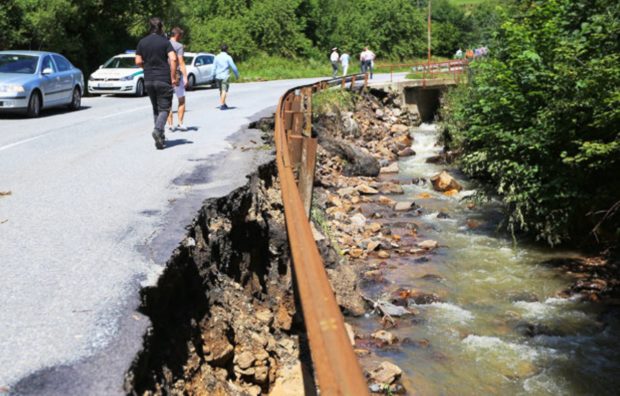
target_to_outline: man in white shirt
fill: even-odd
[[[374,77],[373,76],[373,65],[375,57],[375,54],[366,47],[364,47],[364,51],[360,54],[361,70],[362,73],[370,73],[370,78]]]
[[[336,78],[338,74],[338,64],[339,58],[340,58],[336,47],[334,47],[330,56],[330,60],[332,65],[333,72],[332,74],[332,78]]]

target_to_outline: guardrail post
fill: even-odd
[[[285,105],[285,115],[287,115],[286,129],[287,131],[286,135],[287,137],[292,166],[295,171],[298,171],[301,159],[302,143],[303,113],[301,110],[302,102],[302,98],[298,91],[294,95],[288,96]]]
[[[365,73],[364,78],[364,91],[367,88],[368,84],[369,74],[367,73]]]
[[[355,83],[355,81],[356,79],[354,74],[351,78],[350,87],[351,90],[353,90]]]
[[[346,89],[346,77],[342,77],[341,82],[341,89]]]
[[[300,166],[298,186],[303,205],[308,219],[311,219],[311,211],[316,162],[316,158],[318,143],[318,139],[312,136],[312,89],[303,88],[301,92],[302,101],[304,105],[305,124],[302,132],[303,136],[301,154],[301,162]],[[343,79],[343,89],[344,87],[345,79]]]

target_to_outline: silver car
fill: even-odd
[[[0,51],[0,112],[24,112],[31,117],[38,117],[42,109],[59,106],[66,106],[73,111],[81,108],[81,100],[84,89],[84,81],[82,72],[71,64],[67,59],[60,54],[40,51]]]
[[[188,78],[187,89],[190,90],[197,85],[210,84],[214,83],[213,79],[209,79],[212,69],[215,55],[208,53],[198,52],[200,53],[185,52],[184,57]]]

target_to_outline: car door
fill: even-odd
[[[58,82],[59,98],[59,102],[65,104],[71,103],[74,83],[74,78],[71,63],[66,59],[60,55],[54,54],[52,56],[56,66],[58,73],[59,78]]]
[[[200,65],[196,68],[199,70],[200,78],[200,84],[202,84],[206,83],[209,77],[210,70],[208,64],[207,65],[208,57],[204,55],[202,55],[198,57],[197,62],[197,64],[199,59],[200,61]]]
[[[206,58],[206,67],[205,69],[207,74],[205,78],[207,81],[204,82],[209,83],[212,81],[208,81],[208,80],[213,68],[214,58],[214,56],[212,55],[207,55]]]
[[[59,103],[61,96],[59,91],[60,83],[60,77],[57,72],[56,67],[50,55],[45,55],[42,60],[40,74],[41,72],[41,88],[43,96],[43,106],[48,107]],[[44,72],[50,72],[45,74]]]
[[[203,76],[202,78],[201,71],[201,67],[204,63],[204,60],[202,56],[197,56],[194,61],[195,81],[196,85],[198,85],[202,84]]]

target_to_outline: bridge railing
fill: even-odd
[[[365,88],[368,80],[367,75],[358,74],[297,87],[289,90],[280,98],[275,115],[275,129],[276,159],[282,194],[286,223],[295,279],[309,342],[311,355],[320,393],[324,395],[344,395],[357,396],[368,395],[368,388],[344,325],[344,321],[331,287],[309,222],[318,142],[312,131],[312,93],[332,87],[339,86],[352,89],[356,87]]]
[[[424,83],[428,80],[440,78],[451,78],[458,82],[459,82],[464,72],[468,69],[469,61],[466,59],[456,59],[434,62],[422,62],[407,64],[393,64],[389,65],[390,69],[390,81],[393,82],[393,74],[395,69],[401,69],[406,68],[412,73],[420,73],[420,78]]]

